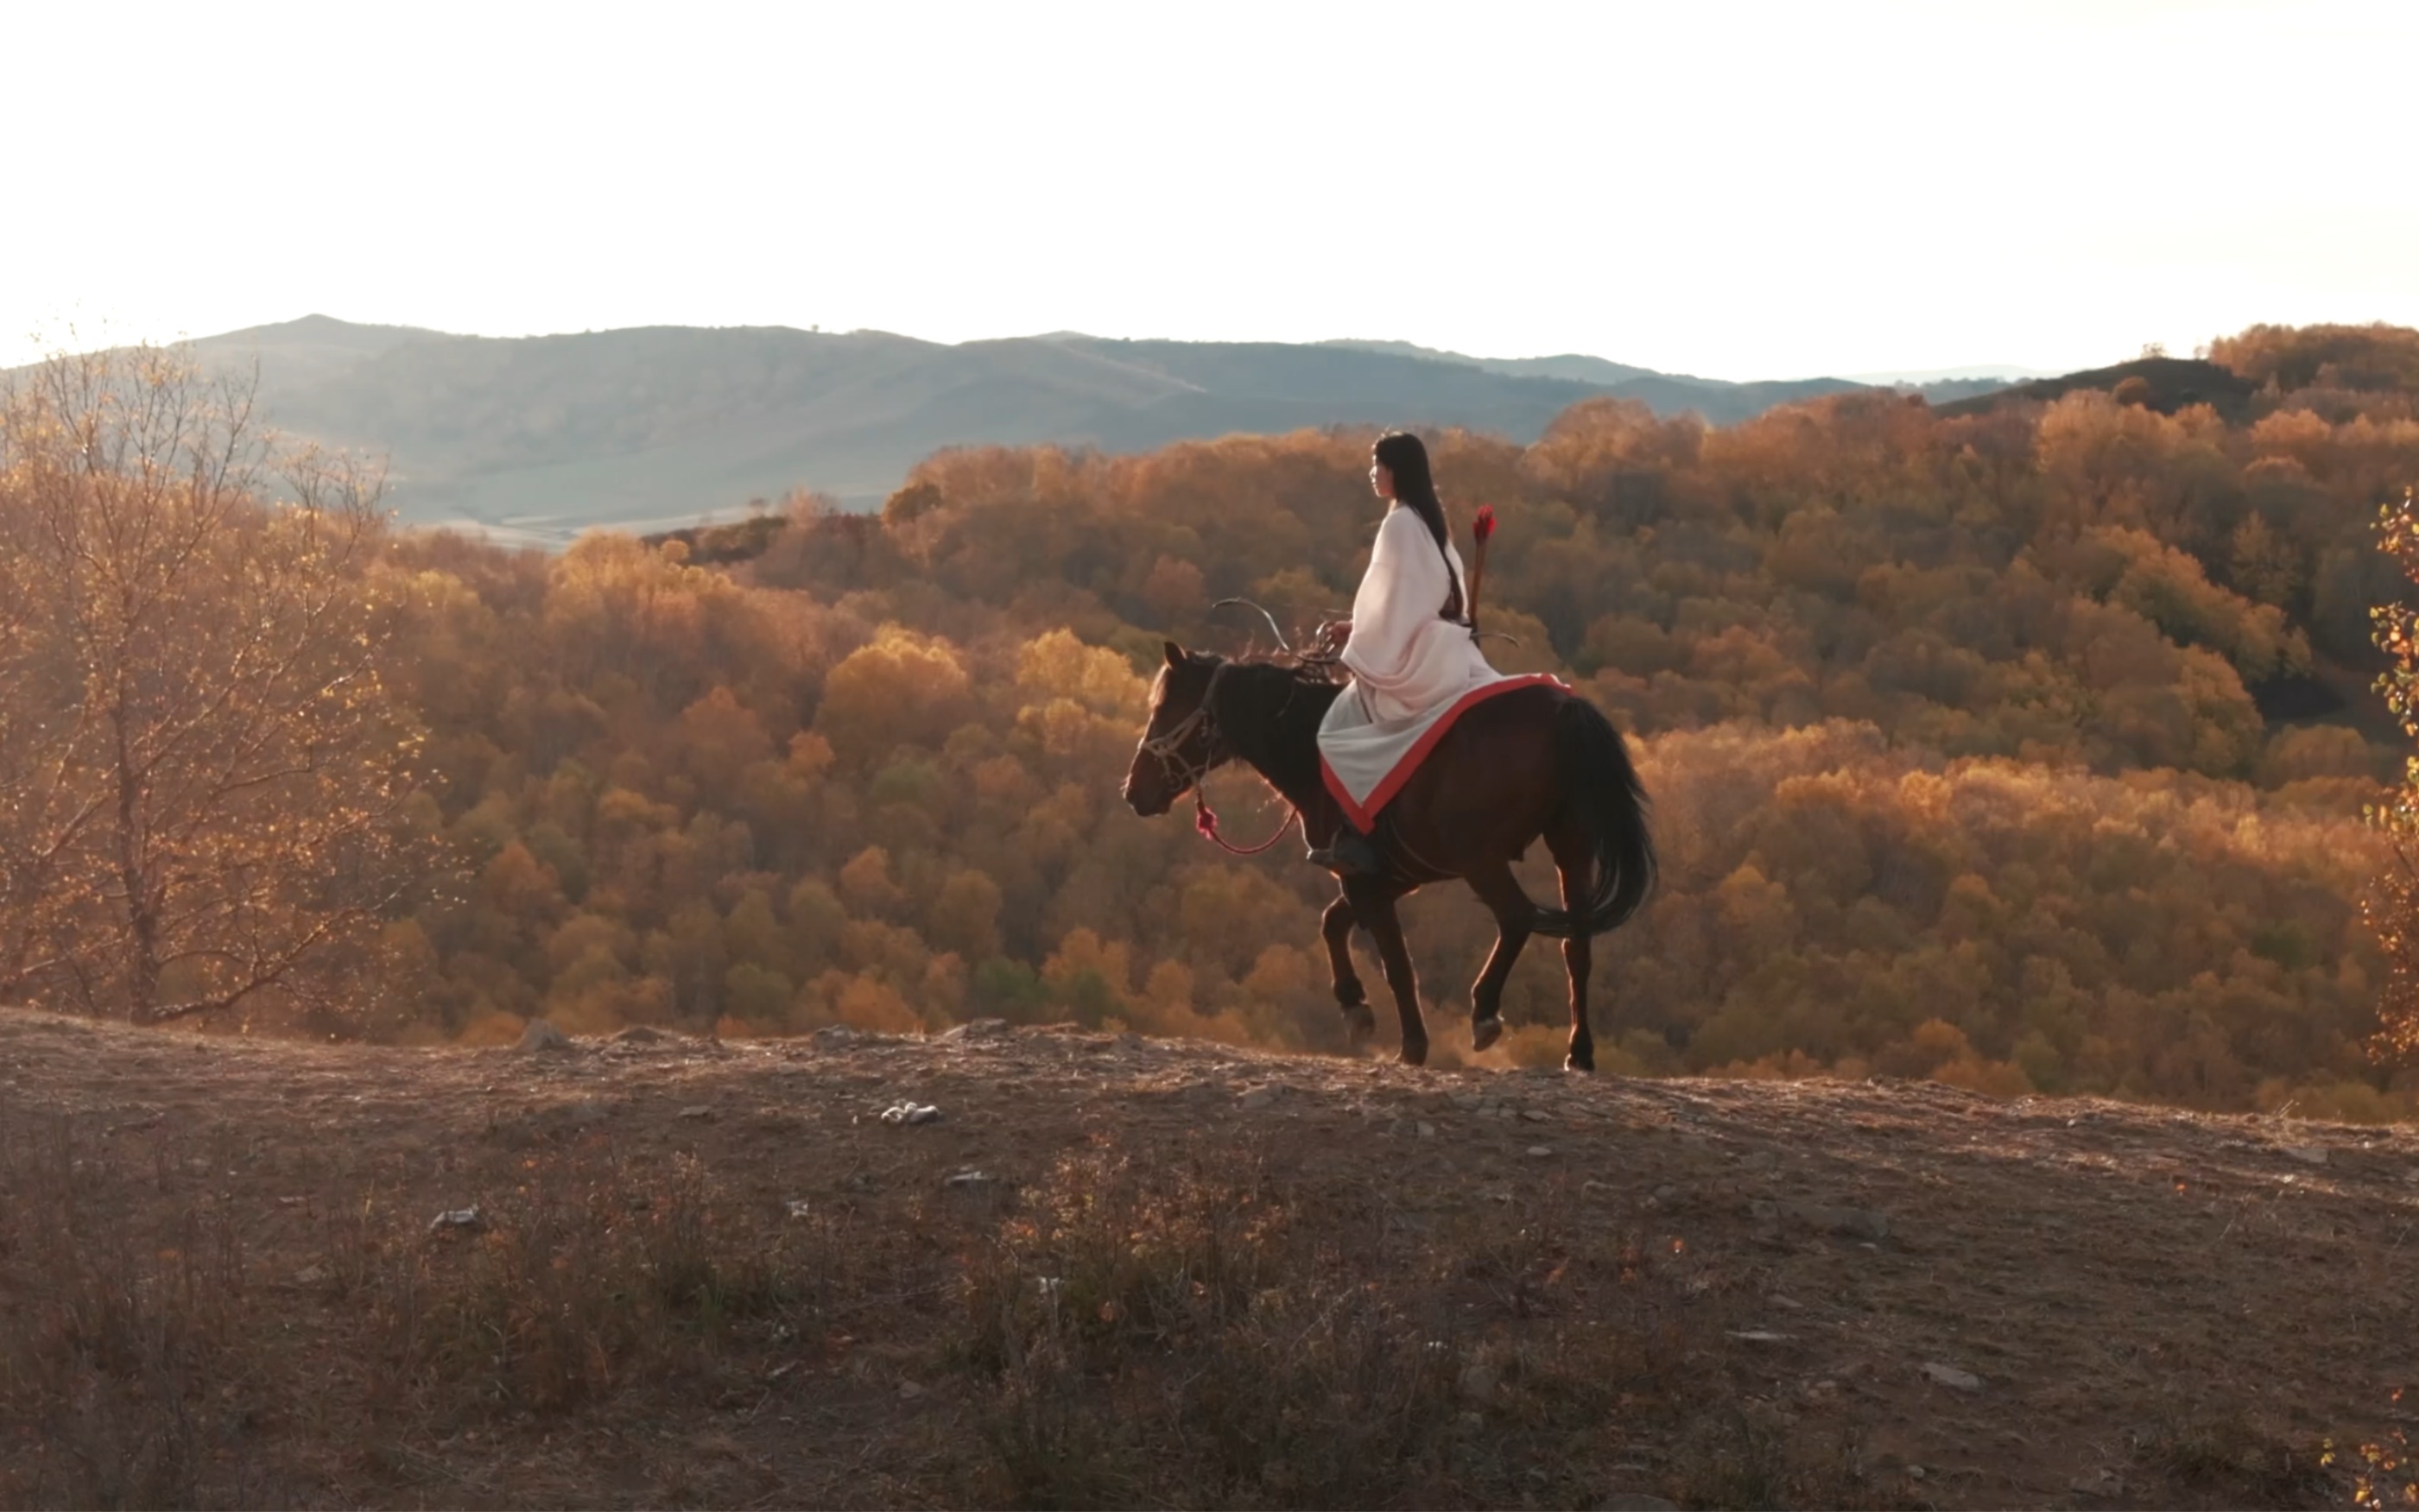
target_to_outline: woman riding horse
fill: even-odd
[[[1481,654],[1467,620],[1466,574],[1451,536],[1424,445],[1415,435],[1393,431],[1375,442],[1369,476],[1375,496],[1390,501],[1348,620],[1321,627],[1321,647],[1333,651],[1352,679],[1321,721],[1317,741],[1328,785],[1346,816],[1333,842],[1312,850],[1307,858],[1342,877],[1383,872],[1387,860],[1364,830],[1392,793],[1379,791],[1418,759],[1421,737],[1472,693],[1504,680]]]
[[[1337,871],[1341,891],[1320,921],[1337,1002],[1356,1041],[1375,1026],[1348,944],[1356,926],[1369,933],[1402,1024],[1400,1059],[1421,1065],[1429,1046],[1415,975],[1395,905],[1422,885],[1459,877],[1496,918],[1499,939],[1471,992],[1471,1045],[1484,1051],[1504,1032],[1499,1010],[1504,983],[1528,939],[1538,934],[1560,940],[1570,988],[1569,1069],[1595,1069],[1588,1000],[1592,938],[1627,921],[1645,900],[1656,872],[1642,791],[1620,734],[1601,712],[1551,676],[1500,676],[1478,656],[1463,614],[1462,567],[1445,534],[1424,449],[1412,437],[1390,435],[1377,444],[1373,487],[1393,501],[1348,625],[1329,627],[1354,681],[1344,688],[1292,659],[1231,661],[1169,642],[1122,795],[1137,815],[1156,816],[1229,761],[1249,765],[1296,810],[1317,859]],[[1562,907],[1540,907],[1525,894],[1512,865],[1542,840],[1559,872]],[[1203,804],[1195,822],[1215,840],[1215,822]]]

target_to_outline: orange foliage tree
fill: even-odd
[[[242,390],[209,380],[175,354],[142,349],[52,360],[17,378],[0,407],[0,995],[155,1021],[268,1000],[327,1009],[345,967],[412,878],[399,825],[418,734],[413,717],[386,694],[380,665],[393,628],[393,601],[373,571],[382,534],[375,479],[314,453],[280,453],[252,428]]]

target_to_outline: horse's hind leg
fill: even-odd
[[[1564,1070],[1592,1072],[1595,1070],[1593,1038],[1589,1021],[1588,989],[1592,964],[1592,938],[1582,931],[1563,941],[1562,949],[1569,983],[1570,1030]],[[1548,841],[1558,866],[1564,908],[1575,912],[1582,908],[1593,886],[1596,862],[1592,844],[1583,837],[1573,837],[1558,844],[1550,834]]]
[[[1383,879],[1354,877],[1345,884],[1347,896],[1361,924],[1368,930],[1379,954],[1385,977],[1395,1000],[1401,1026],[1400,1059],[1410,1066],[1424,1065],[1429,1041],[1419,1005],[1416,979],[1394,904],[1402,890],[1400,885]]]
[[[1340,894],[1321,915],[1321,933],[1328,952],[1333,991],[1345,1019],[1350,1042],[1358,1048],[1375,1033],[1375,1018],[1367,1004],[1366,993],[1351,960],[1348,940],[1358,919],[1348,898]]]
[[[1500,936],[1471,991],[1473,1051],[1485,1051],[1502,1036],[1501,998],[1504,984],[1533,932],[1531,921],[1534,907],[1504,861],[1475,869],[1465,878],[1496,919]]]

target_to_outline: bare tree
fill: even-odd
[[[389,638],[377,560],[383,531],[378,477],[344,459],[280,447],[253,423],[249,383],[208,378],[182,353],[141,348],[53,359],[0,392],[0,994],[149,1022],[228,1009],[271,993],[304,1004],[328,1001],[352,947],[398,897],[412,872],[393,826],[420,736],[379,676]]]

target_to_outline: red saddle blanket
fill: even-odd
[[[1447,702],[1413,717],[1389,721],[1359,721],[1331,717],[1319,734],[1322,779],[1353,826],[1367,834],[1374,828],[1376,817],[1415,774],[1428,754],[1465,712],[1494,697],[1523,688],[1545,686],[1567,689],[1567,686],[1548,673],[1502,675],[1476,685]],[[1348,687],[1339,699],[1353,700],[1356,692]]]

